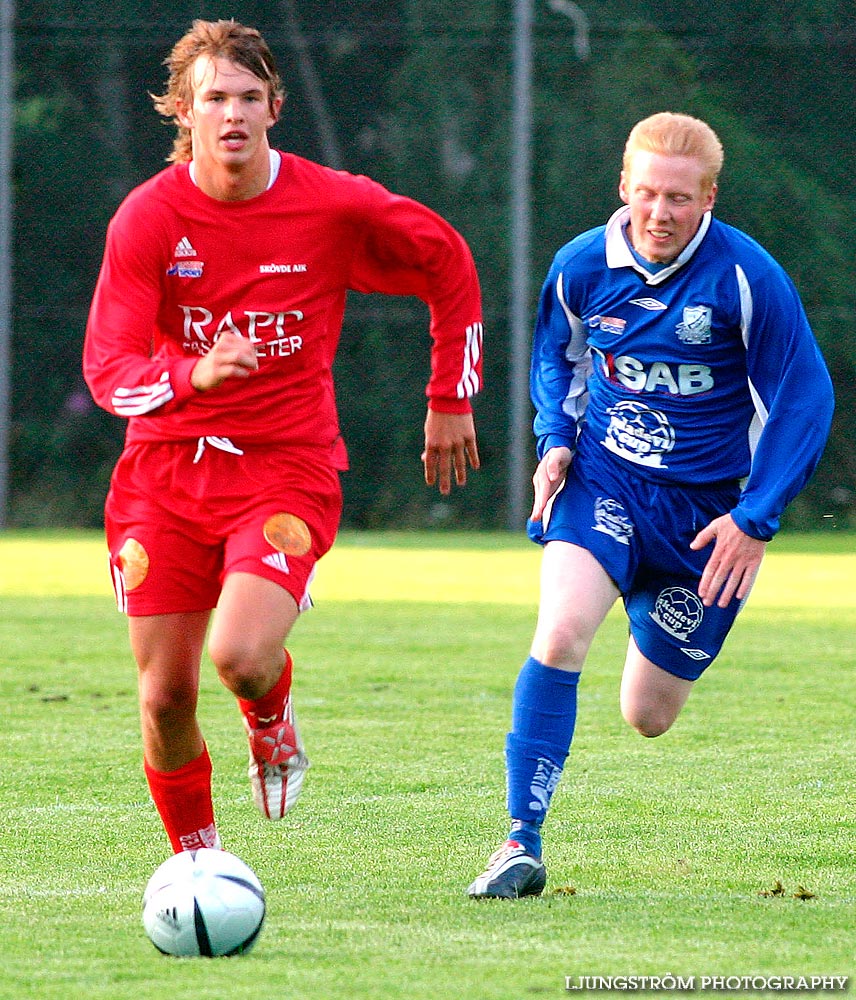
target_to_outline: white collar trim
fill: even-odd
[[[703,240],[711,224],[713,214],[709,211],[704,213],[697,233],[681,253],[671,264],[655,273],[650,272],[636,260],[625,239],[624,226],[629,218],[630,210],[628,206],[622,206],[611,216],[606,225],[605,241],[607,266],[611,268],[631,267],[644,277],[648,285],[659,285],[689,261]]]
[[[265,190],[270,190],[277,179],[281,164],[281,155],[275,150],[271,149],[269,152],[269,162],[270,166],[268,183]],[[195,174],[195,165],[192,159],[189,164],[189,175],[192,182],[198,187]]]

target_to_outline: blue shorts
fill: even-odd
[[[555,539],[572,543],[590,551],[620,589],[630,624],[630,632],[643,655],[669,673],[695,681],[716,657],[744,602],[734,598],[726,608],[704,607],[698,595],[698,584],[714,543],[699,551],[690,550],[690,543],[701,528],[735,507],[739,497],[738,483],[722,485],[711,489],[659,484],[623,472],[608,455],[604,461],[584,459],[578,454],[572,462],[564,486],[554,499],[546,523],[529,521],[529,537],[542,544]]]

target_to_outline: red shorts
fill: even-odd
[[[195,442],[166,442],[131,444],[124,449],[113,474],[105,508],[105,524],[114,584],[119,609],[132,616],[211,610],[216,606],[226,574],[238,571],[255,574],[281,585],[303,609],[309,604],[307,587],[318,559],[330,549],[341,521],[342,497],[338,471],[319,462],[311,450],[254,444],[237,447],[229,440],[211,437]]]

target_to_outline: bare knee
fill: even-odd
[[[208,649],[209,655],[224,686],[239,698],[254,699],[266,694],[280,676],[285,660],[285,655],[281,644],[260,644],[251,636],[230,636],[210,640]]]
[[[655,738],[664,734],[670,729],[680,713],[692,688],[692,682],[666,674],[655,667],[656,674],[646,683],[634,683],[626,674],[623,680],[620,697],[621,712],[625,720],[645,738]]]
[[[662,735],[669,730],[675,720],[675,716],[670,713],[663,711],[661,707],[655,706],[628,706],[622,705],[622,714],[626,722],[634,728],[638,733],[647,738],[655,738]]]
[[[149,683],[144,677],[140,689],[140,709],[146,728],[162,733],[168,733],[180,730],[195,720],[198,693],[194,682],[165,684]]]
[[[549,666],[570,671],[581,671],[585,662],[591,642],[591,636],[577,628],[575,623],[569,619],[557,622],[547,622],[539,621],[533,640],[530,652],[535,659]]]
[[[531,654],[536,660],[548,666],[567,671],[581,671],[585,660],[587,647],[577,647],[564,644],[533,644]]]
[[[635,642],[631,637],[621,685],[620,702],[623,718],[645,738],[657,738],[668,731],[680,713],[692,689],[693,682],[668,672],[655,664],[641,654]]]

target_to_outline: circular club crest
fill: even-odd
[[[604,443],[608,450],[638,464],[663,467],[662,457],[673,449],[675,438],[674,430],[664,414],[639,401],[624,399],[607,410],[610,419]]]
[[[695,594],[683,587],[672,587],[662,590],[655,601],[654,609],[650,614],[651,618],[668,633],[678,639],[687,640],[702,622],[704,611],[702,602]]]

